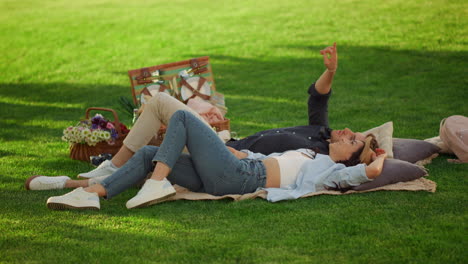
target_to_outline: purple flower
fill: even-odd
[[[102,121],[100,120],[105,120],[102,115],[98,114],[96,114],[91,120],[92,124],[97,124],[97,125]]]
[[[111,136],[113,139],[117,139],[118,138],[118,134],[116,130],[114,129],[112,129],[110,130]]]
[[[103,129],[105,129],[107,127],[108,121],[107,121],[103,119],[99,121],[99,127]]]
[[[100,120],[100,118],[93,117],[91,120],[92,125],[93,124],[97,124],[95,125],[99,124]]]

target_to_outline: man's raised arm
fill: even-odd
[[[330,92],[334,75],[337,69],[338,63],[338,56],[337,52],[336,41],[333,46],[327,47],[319,52],[323,55],[324,63],[327,69],[325,71],[318,79],[315,84],[315,88],[319,94],[327,94]]]

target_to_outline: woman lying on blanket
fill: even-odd
[[[230,149],[223,143],[212,129],[207,126],[190,112],[179,110],[172,116],[163,142],[160,147],[146,146],[139,150],[127,163],[114,173],[104,179],[93,179],[77,181],[67,180],[67,187],[82,186],[62,196],[49,197],[46,205],[51,209],[100,209],[99,197],[110,198],[144,180],[149,173],[153,171],[151,178],[147,180],[136,196],[127,202],[127,208],[139,208],[162,202],[176,193],[172,184],[177,184],[196,192],[204,192],[214,195],[253,193],[257,188],[265,188],[268,192],[268,200],[273,201],[297,198],[305,194],[326,189],[345,189],[371,180],[380,175],[386,155],[383,151],[377,155],[374,151],[377,145],[373,136],[368,136],[365,141],[345,140],[330,144],[330,155],[320,155],[308,149],[302,149],[281,153],[274,153],[268,156]],[[38,177],[27,180],[26,185],[27,189],[42,189],[35,182]],[[60,177],[48,177],[49,182],[60,182]],[[189,149],[190,155],[181,153],[185,145]]]

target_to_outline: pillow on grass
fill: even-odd
[[[393,133],[393,123],[394,122],[390,121],[385,123],[380,126],[370,129],[361,133],[366,134],[367,134],[371,133],[375,135],[380,148],[384,149],[387,154],[388,159],[389,158],[393,158],[394,155],[393,150],[393,143],[392,139]]]
[[[379,187],[390,184],[401,182],[411,181],[422,177],[427,175],[427,171],[423,167],[404,161],[396,159],[385,159],[382,172],[377,178],[370,182],[364,183],[358,186],[353,187],[352,190],[363,191]]]
[[[406,161],[412,163],[417,163],[423,165],[428,163],[439,154],[440,148],[432,143],[427,142],[423,140],[394,138],[393,141],[393,150],[394,158]]]

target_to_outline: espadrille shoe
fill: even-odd
[[[82,187],[80,187],[64,195],[60,196],[56,196],[50,197],[47,201],[47,207],[50,209],[57,210],[76,209],[81,210],[85,209],[98,210],[100,209],[100,203],[98,195],[95,193],[86,192]]]
[[[81,173],[77,176],[79,177],[84,178],[91,178],[105,176],[109,176],[111,175],[118,170],[118,168],[114,166],[110,160],[105,160],[107,161],[102,162],[97,168],[89,172],[85,173]]]
[[[148,179],[144,184],[136,196],[129,200],[126,204],[127,208],[129,209],[145,207],[158,203],[165,201],[168,198],[176,194],[176,192],[171,183],[166,179],[159,181],[151,179]]]
[[[48,190],[63,189],[67,180],[71,179],[67,176],[44,176],[36,175],[28,178],[25,182],[25,188],[28,190]]]

